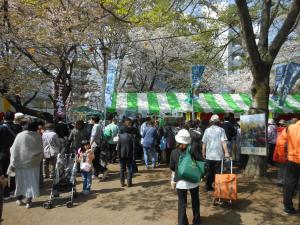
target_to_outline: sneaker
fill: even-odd
[[[16,203],[19,207],[20,206],[24,204],[22,201],[23,200],[17,200]]]
[[[89,195],[90,193],[90,191],[88,190],[84,190],[83,193],[85,195]]]
[[[3,200],[7,201],[11,199],[11,197],[9,196],[7,197],[3,197]]]
[[[295,214],[297,214],[297,212],[293,207],[287,208],[288,207],[284,208],[284,213],[288,215]]]
[[[27,203],[26,205],[26,209],[28,209],[32,207],[32,203]]]
[[[106,170],[103,174],[103,178],[101,179],[105,179],[106,178],[108,174],[108,170]]]

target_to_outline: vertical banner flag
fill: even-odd
[[[205,66],[203,65],[194,65],[192,66],[191,81],[191,88],[188,94],[188,99],[187,97],[186,102],[192,105],[193,104],[194,96],[194,88],[198,87],[200,84],[202,78],[203,72],[204,74]]]
[[[203,72],[204,74],[205,66],[203,65],[193,65],[192,68],[192,75],[191,73],[192,79],[191,78],[192,82],[192,88],[198,87],[200,84],[202,78]]]
[[[112,101],[112,94],[114,91],[115,80],[117,75],[117,71],[118,61],[117,59],[113,59],[108,61],[108,66],[107,81],[105,91],[105,107],[107,108],[111,107]]]
[[[283,106],[287,96],[290,91],[295,84],[297,80],[300,76],[300,64],[292,62],[288,64],[286,68],[284,77],[281,82],[278,88],[279,100],[279,106]]]
[[[281,64],[276,66],[275,79],[275,88],[274,93],[276,94],[277,91],[280,84],[284,78],[285,73],[287,66],[287,64]]]

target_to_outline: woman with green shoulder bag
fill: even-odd
[[[177,147],[172,151],[170,159],[170,168],[172,171],[171,185],[174,190],[176,188],[178,196],[178,225],[189,225],[188,219],[186,214],[187,200],[187,195],[188,189],[191,194],[193,214],[193,225],[197,225],[201,224],[200,211],[199,184],[201,177],[204,172],[204,163],[200,162],[201,158],[201,153],[195,149],[190,149],[191,138],[190,133],[186,130],[182,128],[175,137],[177,143]]]

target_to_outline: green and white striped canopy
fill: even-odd
[[[113,93],[112,107],[107,109],[108,112],[117,112],[120,114],[127,112],[136,112],[144,114],[161,114],[165,113],[188,112],[192,112],[192,105],[187,102],[188,97],[188,93],[175,93],[171,92],[165,93]],[[201,93],[194,102],[194,112],[215,113],[224,113],[229,112],[238,113],[242,113],[248,110],[252,103],[251,95],[242,93],[240,94],[221,94]],[[289,95],[286,100],[284,107],[279,108],[271,97],[269,103],[269,110],[273,112],[284,113],[300,113],[300,95]]]

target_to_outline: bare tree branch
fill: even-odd
[[[14,43],[15,47],[24,55],[37,66],[37,68],[41,70],[44,74],[51,78],[54,78],[54,75],[47,69],[36,60],[33,55],[28,52],[27,50],[20,47]]]
[[[292,5],[284,22],[281,28],[274,39],[270,47],[269,48],[268,57],[268,61],[269,63],[273,63],[281,47],[286,40],[289,34],[291,33],[292,29],[297,22],[297,19],[299,15],[300,11],[300,0],[294,0]]]
[[[111,10],[106,7],[105,7],[103,3],[100,4],[100,5],[103,10],[104,10],[114,17],[115,19],[125,23],[133,23],[129,21],[128,21],[123,18],[122,18],[117,15]]]
[[[271,25],[274,21],[278,13],[279,7],[281,3],[281,0],[277,0],[277,1],[273,8],[271,13],[269,26],[271,26]]]
[[[252,68],[254,71],[261,62],[261,58],[255,41],[255,37],[253,29],[252,22],[246,0],[235,0],[237,7],[241,25],[242,35],[246,45],[247,51],[249,55],[250,59],[250,63],[252,64]]]
[[[262,55],[266,54],[268,49],[268,36],[270,24],[270,18],[271,4],[271,0],[263,0],[262,4],[261,17],[260,26],[260,30],[258,46],[259,50]]]
[[[35,92],[31,98],[26,101],[23,105],[25,107],[32,101],[35,99],[38,93],[39,92]]]

